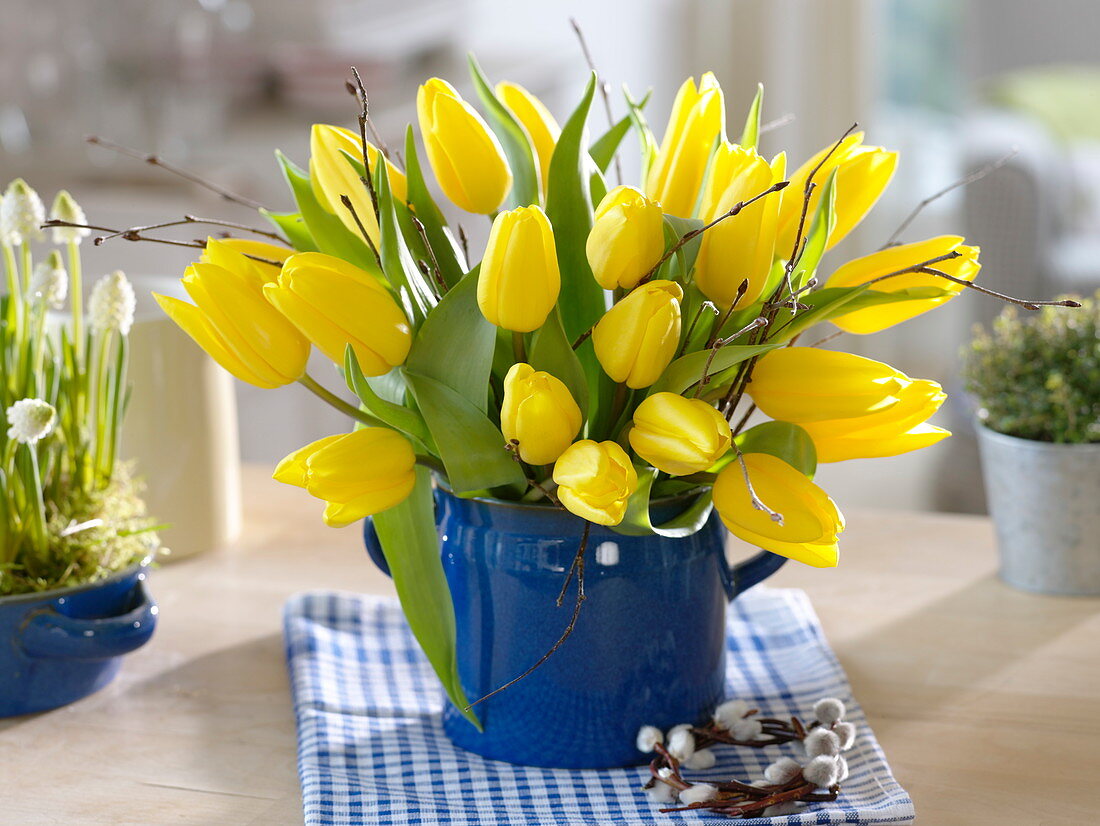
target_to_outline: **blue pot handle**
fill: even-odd
[[[759,553],[731,567],[725,564],[724,558],[721,565],[722,579],[727,595],[730,600],[767,578],[777,571],[789,560],[785,557],[762,549]]]
[[[368,516],[364,521],[363,533],[365,547],[370,558],[379,569],[387,576],[392,576],[390,570],[389,566],[386,560],[372,519]]]
[[[156,603],[151,600],[145,590],[143,583],[139,581],[134,588],[135,607],[123,615],[95,619],[71,617],[48,608],[33,612],[27,619],[22,630],[22,645],[25,655],[36,658],[94,660],[107,659],[132,652],[146,643],[154,632],[158,610]]]

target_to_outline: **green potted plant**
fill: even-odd
[[[1095,298],[1083,302],[1083,309],[1070,313],[1047,307],[1037,314],[1022,316],[1012,306],[1005,310],[988,331],[980,328],[964,354],[966,386],[980,405],[977,430],[989,507],[995,522],[1003,579],[1014,587],[1051,594],[1100,594],[1100,409],[1100,305]]]

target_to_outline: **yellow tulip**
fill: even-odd
[[[724,102],[721,89],[713,73],[707,72],[701,78],[697,89],[693,78],[688,78],[678,91],[663,139],[653,163],[646,177],[645,191],[648,196],[661,203],[666,213],[682,217],[692,216],[712,151],[718,138],[724,131]]]
[[[499,82],[495,88],[496,95],[525,129],[530,139],[536,156],[541,188],[544,195],[548,182],[550,161],[561,131],[557,122],[541,101],[521,85],[510,82]]]
[[[617,288],[633,289],[661,258],[665,249],[663,213],[660,206],[633,187],[619,186],[607,193],[594,212],[594,223],[586,243],[587,258],[596,279],[603,288],[609,290]]]
[[[350,433],[328,436],[301,448],[283,459],[276,468],[273,477],[277,481],[301,487],[315,497],[327,502],[323,517],[326,524],[333,527],[341,527],[394,506],[405,500],[411,492],[415,483],[415,454],[409,441],[400,433],[384,427],[366,427]]]
[[[814,176],[815,189],[811,196],[804,234],[808,230],[826,182],[833,170],[837,170],[835,201],[836,211],[836,222],[827,244],[827,249],[835,246],[859,223],[875,204],[891,180],[896,168],[898,153],[876,146],[862,146],[863,133],[859,132],[845,138],[835,152],[831,154]],[[790,177],[790,184],[783,192],[779,221],[777,251],[784,259],[791,255],[804,202],[804,191],[808,177],[832,148],[830,144],[805,163]]]
[[[632,427],[629,432],[630,445],[639,456],[654,467],[671,475],[679,476],[705,470],[710,467],[729,450],[732,440],[730,427],[725,418],[711,405],[698,399],[689,399],[673,393],[661,392],[648,397],[635,410]]]
[[[194,305],[170,296],[153,294],[161,308],[219,364],[242,381],[267,389],[282,386],[297,380],[304,374],[310,350],[309,342],[283,315],[264,298],[263,289],[273,276],[274,268],[257,264],[222,242],[209,239],[205,255],[211,263],[199,262],[188,267],[182,282]]]
[[[896,405],[902,390],[911,380],[906,376],[885,363],[847,353],[808,347],[785,347],[766,353],[756,364],[746,391],[760,410],[773,419],[796,423],[801,423],[861,416]]]
[[[557,495],[563,506],[576,515],[600,525],[617,525],[623,520],[627,506],[627,501],[637,486],[637,476],[628,456],[621,446],[614,442],[608,441],[598,443],[591,440],[582,440],[573,444],[558,458],[554,468],[553,479],[558,486]]]
[[[501,410],[501,429],[506,439],[515,445],[521,459],[529,464],[540,465],[552,463],[569,447],[582,426],[582,413],[567,387],[559,379],[544,371],[536,371],[527,363],[517,363],[510,368],[504,380],[504,398]]]
[[[773,263],[781,195],[775,192],[750,205],[734,216],[726,219],[703,234],[695,269],[695,282],[707,298],[724,309],[731,307],[742,281],[748,281],[748,287],[738,307],[756,302],[763,290]],[[777,156],[770,165],[753,150],[724,142],[717,151],[702,202],[701,217],[709,223],[739,202],[748,200],[784,179],[786,168],[784,155]]]
[[[774,521],[769,513],[755,507],[739,462],[728,465],[719,475],[713,487],[714,506],[726,527],[737,537],[753,545],[815,567],[835,567],[838,561],[838,535],[844,530],[844,519],[835,504],[824,491],[796,469],[775,456],[761,453],[746,453],[744,457],[745,467],[759,501],[783,517],[781,522]]]
[[[351,213],[341,202],[341,195],[347,195],[373,243],[379,244],[378,224],[370,195],[356,170],[342,152],[345,152],[357,161],[362,161],[363,147],[360,136],[346,128],[324,124],[314,124],[311,131],[310,146],[311,155],[309,165],[311,185],[315,198],[325,210],[336,215],[351,233],[360,238],[361,232]],[[407,197],[406,176],[387,160],[386,166],[390,187],[396,202],[404,202]],[[379,150],[368,141],[366,147],[372,175],[378,163]]]
[[[201,263],[210,263],[232,269],[233,264],[226,262],[234,260],[224,258],[224,252],[232,252],[244,255],[268,278],[276,278],[282,263],[296,252],[292,248],[252,239],[233,237],[218,239],[217,244],[204,250],[200,257]],[[256,259],[267,259],[262,261]]]
[[[491,323],[504,329],[519,332],[529,332],[541,327],[556,304],[560,289],[560,275],[552,227],[545,213],[536,205],[499,213],[493,223],[480,269],[477,290],[477,300],[484,317]]]
[[[809,434],[815,445],[819,462],[833,462],[862,458],[875,458],[899,455],[935,444],[951,435],[949,431],[926,423],[947,397],[938,383],[932,381],[915,380],[900,391],[898,403],[891,407],[859,417],[805,423],[801,425]]]
[[[478,113],[466,102],[450,84],[440,78],[433,78],[419,88],[417,99],[418,119],[430,164],[443,191],[452,202],[469,213],[492,214],[501,206],[511,189],[512,177],[501,144]]]
[[[276,282],[265,285],[264,293],[268,300],[329,358],[339,365],[343,364],[347,345],[351,345],[366,376],[382,375],[404,362],[411,345],[411,330],[404,312],[387,290],[374,276],[339,258],[321,253],[308,252],[294,255],[287,259]]]
[[[655,280],[639,286],[612,307],[595,326],[592,337],[596,356],[607,375],[615,381],[634,389],[648,387],[658,380],[674,356],[679,343],[681,324],[680,302],[683,297],[683,290],[675,281]]]
[[[973,281],[980,270],[979,248],[964,245],[962,237],[948,235],[888,248],[851,261],[837,269],[826,283],[830,287],[850,287],[863,284],[882,276],[954,251],[960,253],[959,257],[928,266],[968,282]],[[873,285],[871,289],[884,292],[891,292],[910,288],[931,287],[945,290],[948,294],[941,297],[884,304],[856,311],[831,319],[836,326],[850,333],[865,334],[877,332],[926,312],[946,302],[964,290],[965,286],[934,275],[921,273],[907,273],[886,279]]]

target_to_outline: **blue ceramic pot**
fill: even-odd
[[[625,536],[593,524],[587,548],[584,583],[587,596],[572,635],[542,666],[518,683],[475,707],[485,729],[480,733],[448,702],[443,713],[444,730],[455,744],[480,755],[519,764],[563,768],[610,768],[648,761],[634,746],[637,730],[646,723],[665,728],[684,722],[702,722],[721,700],[724,686],[725,610],[728,601],[777,570],[786,559],[765,551],[730,569],[724,554],[726,531],[714,513],[701,530],[689,537]],[[561,608],[555,603],[581,540],[585,522],[561,509],[479,499],[463,499],[437,489],[436,512],[444,567],[455,604],[459,674],[468,698],[480,698],[527,670],[552,647],[567,626],[576,596],[572,586]],[[365,525],[366,546],[374,562],[387,569],[370,520]],[[673,517],[685,504],[673,502],[654,517],[660,522]]]
[[[147,596],[144,584],[148,568],[147,562],[91,584],[74,588],[0,598],[0,718],[51,709],[73,702],[107,685],[119,671],[122,656],[146,644],[154,631],[158,607]]]

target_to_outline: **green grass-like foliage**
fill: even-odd
[[[973,341],[964,351],[964,377],[967,389],[979,400],[983,424],[998,432],[1026,439],[1059,443],[1079,443],[1100,442],[1100,296],[1085,300],[1080,310],[1048,307],[1036,313],[1024,313],[1010,306],[993,322],[991,331],[977,326]]]

